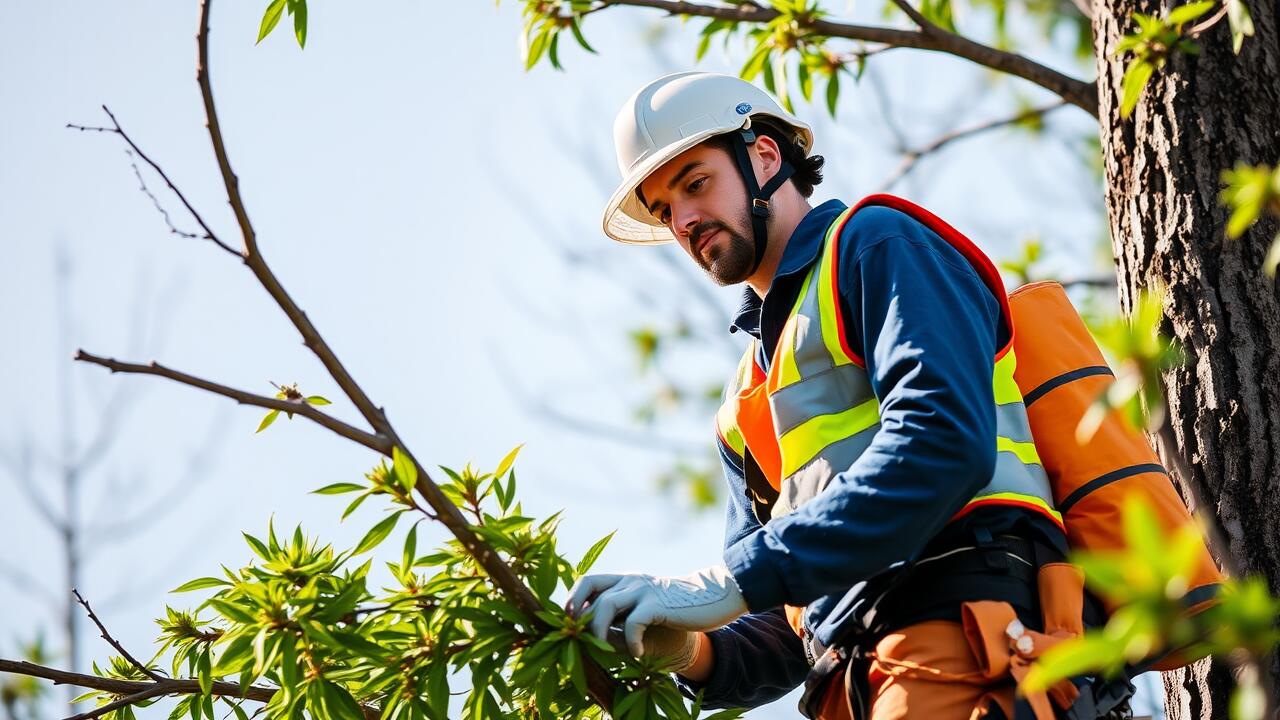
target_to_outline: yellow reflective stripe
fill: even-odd
[[[851,359],[846,355],[840,340],[836,301],[836,291],[833,286],[834,269],[837,261],[835,236],[837,229],[843,226],[843,220],[852,210],[845,211],[829,228],[824,243],[824,250],[818,269],[818,286],[819,316],[821,320],[822,337],[834,366],[853,363]]]
[[[838,413],[815,416],[780,436],[779,443],[782,464],[780,477],[787,478],[815,457],[825,448],[834,443],[857,434],[879,422],[878,400],[872,398],[850,409]]]
[[[1016,360],[1013,349],[1012,348],[994,365],[993,384],[995,403],[1000,405],[1023,401],[1023,397],[1014,379],[1014,372],[1016,368]]]
[[[1008,451],[1014,454],[1025,464],[1038,464],[1043,465],[1033,442],[1017,442],[1011,439],[997,435],[997,452]]]
[[[1062,516],[1044,499],[1036,496],[1013,492],[1001,492],[976,497],[969,501],[959,514],[962,514],[972,506],[990,503],[1020,504],[1033,506],[1055,520],[1059,525],[1063,524]]]
[[[745,441],[736,422],[736,409],[737,405],[736,398],[723,404],[716,415],[715,422],[718,436],[738,455],[742,457],[745,453]]]
[[[797,331],[797,324],[802,316],[799,309],[805,300],[808,290],[809,283],[807,282],[802,286],[794,307],[781,333],[776,354],[778,366],[778,386],[769,388],[772,391],[793,384],[801,379],[795,355],[795,346]]]

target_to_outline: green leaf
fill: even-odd
[[[293,17],[295,34],[298,44],[301,49],[305,49],[307,30],[307,7],[306,0],[289,0],[290,10]],[[311,398],[307,398],[307,402],[313,404],[331,404],[318,396],[312,396],[324,401],[321,403],[313,403]]]
[[[359,496],[348,505],[341,517],[343,521],[356,510],[372,493],[366,493]]]
[[[838,72],[833,72],[830,76],[828,81],[825,95],[827,108],[832,118],[836,116],[837,103],[840,90],[839,87],[839,76]]]
[[[743,80],[751,81],[769,66],[770,52],[770,47],[762,41],[755,49],[742,68],[739,73]]]
[[[313,491],[311,494],[326,495],[333,495],[359,491],[365,489],[365,486],[354,483],[344,483],[340,482],[329,485]]]
[[[1233,50],[1236,54],[1240,53],[1245,36],[1253,36],[1255,31],[1250,12],[1244,0],[1225,0],[1228,20],[1232,35],[1233,43]]]
[[[1205,1],[1185,4],[1177,7],[1170,11],[1167,18],[1167,22],[1172,25],[1179,26],[1196,19],[1200,17],[1213,8],[1216,3],[1214,0],[1203,0]]]
[[[418,473],[415,464],[408,454],[395,447],[393,450],[393,469],[402,489],[406,492],[411,492],[415,486],[418,478]]]
[[[221,676],[235,674],[241,671],[246,663],[251,660],[253,652],[253,636],[247,632],[235,637],[223,650],[217,661],[214,674]]]
[[[547,31],[539,31],[528,44],[525,56],[525,67],[526,71],[531,70],[537,63],[546,49],[549,39]]]
[[[575,571],[578,576],[585,574],[595,562],[599,556],[616,533],[615,530],[592,545],[588,550],[576,567]]]
[[[576,17],[571,21],[570,28],[575,39],[582,48],[593,54],[597,53],[586,40],[581,30],[579,21]]]
[[[447,664],[442,658],[433,662],[427,672],[427,686],[426,701],[434,720],[447,720],[448,716],[449,694],[449,688],[447,680]]]
[[[520,444],[513,449],[502,459],[493,475],[500,477],[506,474],[513,464],[518,454],[524,445]]]
[[[272,410],[266,414],[255,431],[255,434],[261,432],[274,423],[281,412],[278,410]]]
[[[305,402],[308,404],[318,406],[331,405],[332,403],[324,397],[317,395],[306,397]],[[305,9],[305,4],[303,6]]]
[[[273,0],[266,9],[265,13],[261,22],[259,35],[255,44],[259,42],[272,32],[281,17],[285,7],[285,0]]]
[[[1263,262],[1263,271],[1270,277],[1275,277],[1277,273],[1277,268],[1280,267],[1280,234],[1277,234]]]
[[[416,537],[417,523],[415,523],[407,534],[404,545],[402,557],[401,570],[402,573],[408,573],[413,564],[416,554]]]
[[[403,511],[398,511],[376,524],[364,537],[353,552],[353,555],[358,555],[373,549],[385,539],[394,528],[400,516]]]
[[[264,560],[271,561],[272,555],[265,544],[253,536],[243,532],[242,534],[253,551]]]
[[[326,680],[321,680],[320,685],[323,702],[327,711],[326,716],[330,718],[338,718],[358,720],[364,717],[362,709],[348,691],[337,684]]]
[[[204,577],[185,583],[169,592],[176,593],[186,592],[213,587],[231,585],[231,583],[223,579],[208,577]]]
[[[211,664],[209,650],[210,649],[206,648],[199,655],[197,662],[197,675],[202,694],[207,695],[211,692],[212,682]]]
[[[1121,107],[1122,117],[1128,117],[1134,110],[1143,91],[1151,77],[1155,68],[1151,63],[1145,60],[1136,59],[1131,62],[1123,77],[1123,93]]]

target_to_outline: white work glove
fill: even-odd
[[[747,605],[732,576],[724,565],[718,565],[681,577],[658,577],[642,574],[611,575],[607,574],[592,575],[580,579],[571,593],[566,609],[575,616],[594,611],[590,626],[591,632],[598,638],[606,641],[609,626],[621,623],[626,646],[635,657],[643,657],[645,629],[654,624],[685,631],[700,631],[719,628],[747,612]]]

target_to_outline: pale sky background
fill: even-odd
[[[600,535],[619,530],[596,569],[681,574],[720,560],[721,513],[696,514],[652,485],[671,457],[651,448],[587,436],[530,409],[533,398],[577,417],[625,427],[644,394],[625,336],[638,324],[663,324],[688,296],[660,254],[679,251],[614,246],[598,231],[600,210],[616,177],[611,144],[612,117],[627,95],[657,75],[692,66],[696,22],[682,29],[653,12],[618,10],[593,15],[583,28],[601,55],[590,56],[563,38],[564,74],[545,66],[524,73],[517,51],[520,2],[312,3],[308,48],[300,52],[285,25],[260,46],[253,45],[265,0],[217,3],[212,22],[212,77],[225,137],[263,252],[285,285],[417,454],[428,464],[493,466],[513,445],[526,442],[517,471],[526,508],[541,517],[565,507],[561,545],[575,558]],[[268,381],[291,382],[336,401],[332,412],[354,422],[359,418],[248,271],[209,243],[172,236],[139,186],[119,138],[64,129],[67,123],[103,125],[103,103],[228,241],[237,238],[210,148],[194,75],[196,3],[155,0],[108,3],[5,0],[0,15],[0,457],[16,458],[27,439],[36,446],[41,493],[60,505],[59,488],[41,457],[60,457],[58,382],[70,377],[78,450],[96,433],[101,405],[123,383],[136,393],[112,452],[85,482],[85,518],[106,528],[168,499],[127,532],[107,530],[90,541],[81,589],[116,636],[137,655],[148,655],[165,603],[186,607],[196,600],[165,594],[182,582],[250,559],[240,533],[298,524],[340,546],[353,544],[377,516],[373,503],[341,525],[342,500],[307,494],[331,482],[360,480],[374,455],[301,419],[252,434],[263,413],[156,378],[126,378],[69,360],[74,347],[121,359],[150,360],[240,388],[270,394]],[[1001,130],[947,149],[894,189],[946,218],[998,258],[1011,256],[1023,238],[1040,235],[1049,249],[1048,267],[1070,276],[1099,272],[1100,189],[1070,145]],[[55,536],[36,514],[6,466],[0,467],[0,657],[44,627],[57,649],[57,611],[47,597],[66,593]],[[946,57],[899,50],[871,62],[892,102],[888,112],[917,145],[944,129],[1009,113],[1008,80],[974,100],[992,75]],[[838,197],[850,202],[876,189],[897,163],[882,106],[868,81],[846,84],[836,124],[820,104],[798,110],[815,123],[830,170],[814,201]],[[53,260],[60,243],[72,263],[70,347],[59,337]],[[702,379],[730,373],[737,354],[720,342],[682,359]],[[712,303],[683,308],[704,326],[723,327],[739,292],[708,286]],[[662,436],[687,444],[710,441],[710,417],[663,425]],[[1095,126],[1081,111],[1065,109],[1049,123],[1078,146]],[[156,177],[147,184],[182,228],[194,228]],[[713,50],[701,67],[734,72],[744,54]],[[789,698],[749,714],[753,718],[798,718]],[[212,434],[214,462],[193,476],[187,466]],[[110,649],[85,627],[87,658],[103,660]],[[849,6],[848,12],[879,22],[879,6]],[[1047,47],[1039,56],[1070,70],[1068,58]],[[13,582],[18,572],[35,578],[42,591]],[[129,341],[139,327],[153,328],[141,344]],[[1045,94],[1019,85],[1037,103]],[[399,556],[394,539],[382,554]]]

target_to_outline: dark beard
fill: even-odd
[[[720,247],[714,247],[704,252],[698,252],[694,258],[696,262],[714,282],[722,286],[734,285],[744,282],[752,273],[755,260],[755,243],[721,223],[715,221],[699,224],[691,235],[691,240],[694,246],[703,235],[719,230],[727,237],[727,242]]]

